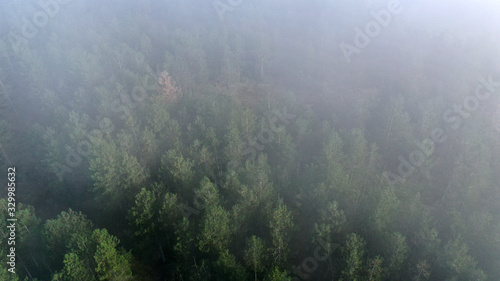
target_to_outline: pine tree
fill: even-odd
[[[292,215],[283,201],[280,197],[271,216],[270,220],[269,225],[271,232],[272,244],[271,251],[273,258],[273,264],[279,267],[284,267],[288,259],[289,248],[290,232],[294,225]]]
[[[265,249],[264,241],[260,238],[254,235],[248,239],[247,243],[247,247],[244,256],[245,261],[248,267],[253,270],[254,274],[255,281],[257,281],[257,273],[262,271],[264,269]]]
[[[365,255],[365,249],[366,243],[363,238],[359,234],[352,233],[347,236],[346,245],[342,248],[343,257],[343,261],[344,267],[341,274],[341,281],[361,281],[363,272]]]
[[[120,241],[115,237],[109,234],[106,229],[95,229],[91,237],[95,240],[97,246],[94,258],[97,265],[95,270],[100,280],[132,280],[131,262],[132,258],[131,253],[116,248]]]
[[[201,228],[199,238],[199,249],[204,252],[220,253],[226,250],[231,240],[230,240],[233,233],[230,223],[229,213],[221,206],[217,204],[206,206],[206,213],[201,223]]]

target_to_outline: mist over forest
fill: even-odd
[[[120,1],[74,0],[0,0],[0,182],[3,187],[0,197],[0,280],[171,280],[188,281],[231,280],[448,281],[499,281],[500,273],[500,1],[319,0],[209,0]]]

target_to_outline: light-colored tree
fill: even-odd
[[[158,91],[163,99],[164,99],[169,103],[175,103],[180,95],[180,91],[175,82],[171,77],[167,71],[162,71],[159,77],[158,86]]]
[[[257,281],[257,273],[262,271],[264,269],[265,249],[264,241],[260,238],[254,235],[248,239],[247,244],[247,249],[245,250],[244,259],[248,267],[254,271],[254,275],[255,281]]]

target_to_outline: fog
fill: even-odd
[[[194,1],[0,0],[0,135],[1,203],[0,280],[411,280],[500,280],[500,63],[500,1],[317,0],[303,1],[224,0]]]

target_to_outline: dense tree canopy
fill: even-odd
[[[500,280],[500,148],[499,144],[500,62],[497,27],[500,6],[490,3],[434,3],[433,13],[423,19],[429,1],[263,1],[162,1],[32,0],[26,1],[0,1],[0,160],[2,186],[6,186],[8,167],[16,167],[15,196],[15,232],[16,274],[7,271],[11,254],[8,186],[0,196],[0,280],[313,280],[372,281],[395,280]],[[463,26],[446,16],[455,12],[478,26]],[[473,16],[485,12],[481,21]]]

